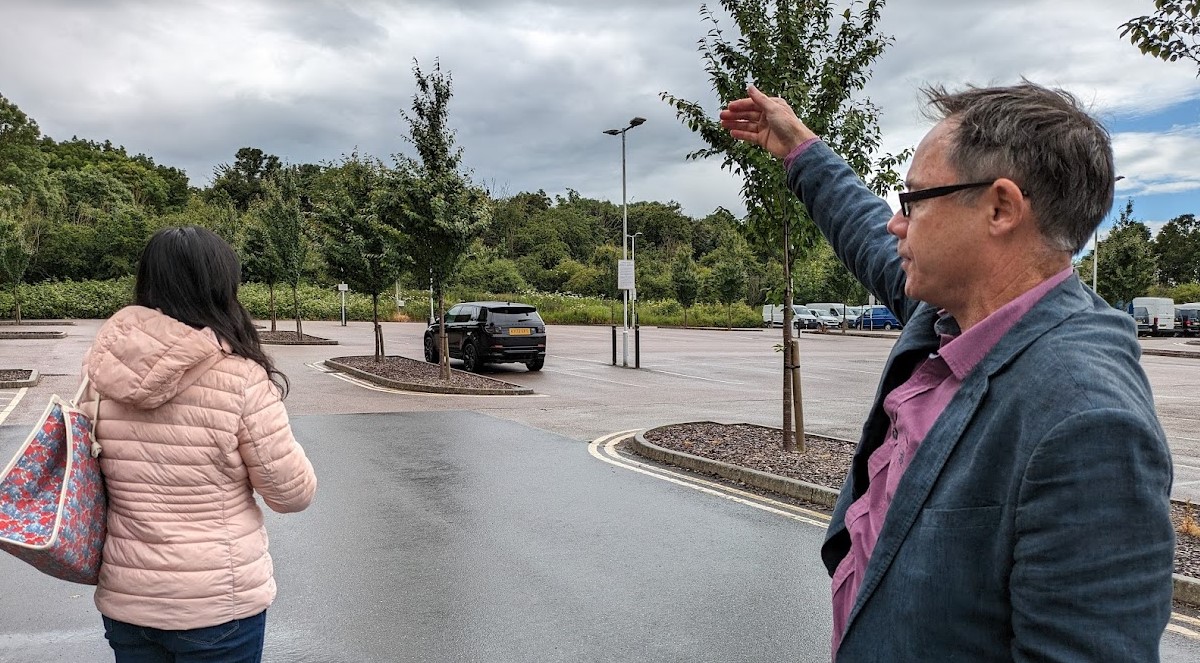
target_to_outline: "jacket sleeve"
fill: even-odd
[[[887,202],[870,191],[848,164],[823,142],[817,141],[805,150],[792,162],[788,174],[788,185],[804,204],[814,222],[833,247],[835,254],[858,280],[899,318],[906,325],[918,303],[904,296],[905,275],[900,266],[896,238],[887,232],[887,223],[894,214]]]
[[[262,369],[251,375],[246,387],[239,438],[239,452],[248,470],[251,484],[272,510],[282,513],[298,512],[305,509],[315,497],[317,484],[315,472],[303,449],[293,436],[285,407],[276,389]]]
[[[1052,429],[1033,452],[1020,487],[1016,517],[1014,557],[1010,582],[1013,633],[1012,654],[1013,661],[1158,660],[1159,642],[1171,612],[1174,534],[1170,518],[1171,457],[1158,424],[1124,410],[1098,409],[1071,416]]]

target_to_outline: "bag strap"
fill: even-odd
[[[100,405],[101,397],[100,393],[97,389],[95,392],[95,405],[94,414],[91,415],[92,435],[92,444],[90,450],[92,457],[98,457],[101,452],[101,446],[95,435],[96,426],[99,420]],[[72,405],[78,409],[81,405],[80,400],[83,396],[87,388],[90,384],[90,380],[85,374],[77,391],[72,401]]]

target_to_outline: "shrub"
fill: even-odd
[[[133,301],[133,276],[103,281],[61,281],[21,285],[22,317],[34,319],[106,318]],[[482,300],[518,301],[534,305],[548,324],[576,324],[621,325],[623,300],[531,291],[512,293],[481,292],[459,287],[446,294],[446,305],[451,306],[459,301]],[[298,290],[302,319],[307,320],[341,320],[341,297],[335,287],[304,284]],[[406,305],[398,310],[394,290],[380,294],[379,314],[382,321],[425,321],[429,316],[429,296],[427,290],[404,290],[400,294]],[[640,300],[637,304],[638,321],[644,325],[681,325],[683,320],[683,307],[673,299]],[[244,283],[239,289],[239,299],[257,321],[269,319],[269,289],[264,283]],[[688,326],[726,327],[727,311],[723,304],[707,303],[694,305],[688,312]],[[349,291],[346,298],[348,321],[371,321],[371,296]],[[286,330],[293,315],[291,288],[276,285],[276,312],[280,328]],[[744,303],[735,303],[730,310],[733,327],[758,327],[761,323],[760,315]],[[0,292],[0,315],[13,316],[13,304],[11,292]]]

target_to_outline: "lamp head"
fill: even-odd
[[[618,135],[622,132],[621,131],[616,129],[611,129],[603,131],[604,134],[611,135],[616,136],[614,135]]]
[[[641,117],[634,117],[630,122],[630,127],[635,127],[640,125],[646,122],[646,119]]]

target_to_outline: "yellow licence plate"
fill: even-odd
[[[515,336],[518,335],[530,335],[532,330],[529,328],[508,328],[509,335]]]

